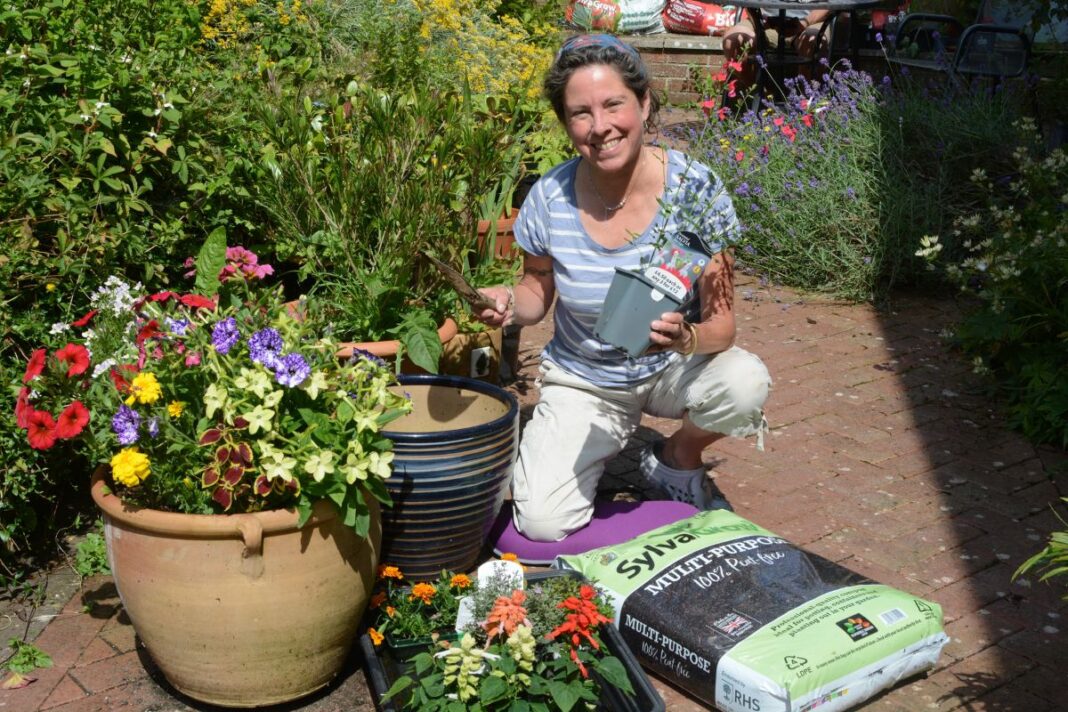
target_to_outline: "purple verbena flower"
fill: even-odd
[[[126,446],[136,443],[138,439],[138,430],[140,426],[141,416],[131,408],[125,405],[121,405],[112,419],[112,429],[115,433],[120,444]]]
[[[180,336],[184,336],[190,324],[190,320],[183,318],[177,319],[173,319],[170,317],[165,317],[165,324],[171,333]]]
[[[311,370],[303,357],[297,353],[290,353],[278,360],[275,372],[275,378],[278,383],[284,386],[291,387],[297,386],[310,376]]]
[[[250,356],[253,362],[260,363],[272,370],[278,369],[279,358],[284,345],[282,338],[274,328],[265,328],[251,335],[248,341]]]
[[[147,431],[150,437],[154,438],[158,437],[159,433],[159,416],[154,416],[148,420],[147,425]]]
[[[217,352],[224,355],[228,353],[233,346],[238,342],[240,335],[236,324],[236,320],[232,317],[228,317],[227,319],[217,322],[213,329],[212,336],[212,342],[214,347]]]
[[[749,186],[747,182],[743,182],[735,189],[735,193],[739,196],[744,197],[750,194],[750,190]]]

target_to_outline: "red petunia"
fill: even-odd
[[[87,325],[98,312],[99,311],[94,309],[88,312],[76,321],[72,322],[71,327],[79,328]]]
[[[180,296],[172,291],[162,291],[149,296],[147,300],[154,302],[165,302],[171,299],[176,299]]]
[[[184,305],[192,308],[215,309],[216,305],[213,300],[203,296],[195,294],[184,294],[179,297],[179,301]]]
[[[89,421],[89,412],[83,404],[79,401],[74,401],[63,410],[56,424],[56,436],[60,439],[69,439],[75,437],[81,433]]]
[[[50,449],[55,443],[57,438],[56,424],[51,414],[45,411],[33,410],[28,417],[28,440],[31,448],[42,450]]]
[[[158,320],[152,319],[139,331],[136,337],[136,343],[139,347],[143,345],[146,340],[156,338],[160,333]]]
[[[29,402],[29,397],[30,389],[23,386],[18,395],[16,403],[15,412],[17,427],[24,429],[28,428],[29,416],[33,409]]]
[[[123,365],[116,368],[111,368],[109,374],[116,388],[120,392],[125,393],[129,388],[129,383],[122,374],[122,371],[135,374],[140,370],[132,365]]]
[[[808,127],[813,127],[813,120],[812,116],[808,114],[801,115],[801,120],[804,125]]]
[[[88,368],[90,364],[90,358],[88,350],[83,346],[77,344],[69,343],[55,353],[56,358],[62,363],[66,364],[68,368],[66,374],[68,378],[84,373]]]
[[[26,371],[23,378],[23,382],[26,383],[40,375],[44,369],[46,358],[46,350],[42,348],[36,350],[32,353],[27,365]]]

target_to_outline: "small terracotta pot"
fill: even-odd
[[[514,230],[514,224],[519,212],[518,208],[512,208],[503,214],[496,222],[496,232],[494,244],[494,258],[499,259],[510,259],[516,256],[520,250],[515,243]],[[478,248],[482,250],[492,227],[491,220],[479,220],[478,225]]]
[[[316,502],[311,519],[298,529],[296,511],[284,510],[228,515],[192,515],[129,507],[107,489],[104,469],[93,475],[92,497],[104,514],[109,563],[124,607],[137,634],[168,681],[182,693],[197,700],[232,707],[252,707],[279,703],[302,697],[328,684],[343,666],[374,583],[381,542],[381,512],[372,498],[370,533],[363,539],[341,521],[332,503]]]
[[[344,359],[350,358],[355,350],[360,350],[368,352],[380,358],[387,359],[396,355],[401,343],[397,340],[386,340],[373,342],[343,342],[339,344],[338,357]],[[438,330],[438,336],[442,343],[446,343],[458,333],[458,327],[455,321],[447,317]]]

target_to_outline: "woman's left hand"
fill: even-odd
[[[661,314],[661,319],[651,322],[650,340],[654,343],[649,349],[649,353],[671,350],[679,351],[684,353],[688,351],[690,345],[691,334],[685,326],[683,314],[677,312],[668,312]]]

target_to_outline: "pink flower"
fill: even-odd
[[[186,367],[191,367],[200,365],[201,361],[201,356],[199,352],[193,352],[185,357],[184,363]]]
[[[743,153],[745,152],[740,150],[736,152],[734,157],[736,162],[741,162],[744,158],[745,154]]]
[[[712,112],[716,106],[716,101],[713,99],[709,99],[702,102],[701,105],[702,110],[706,116],[710,116]]]

